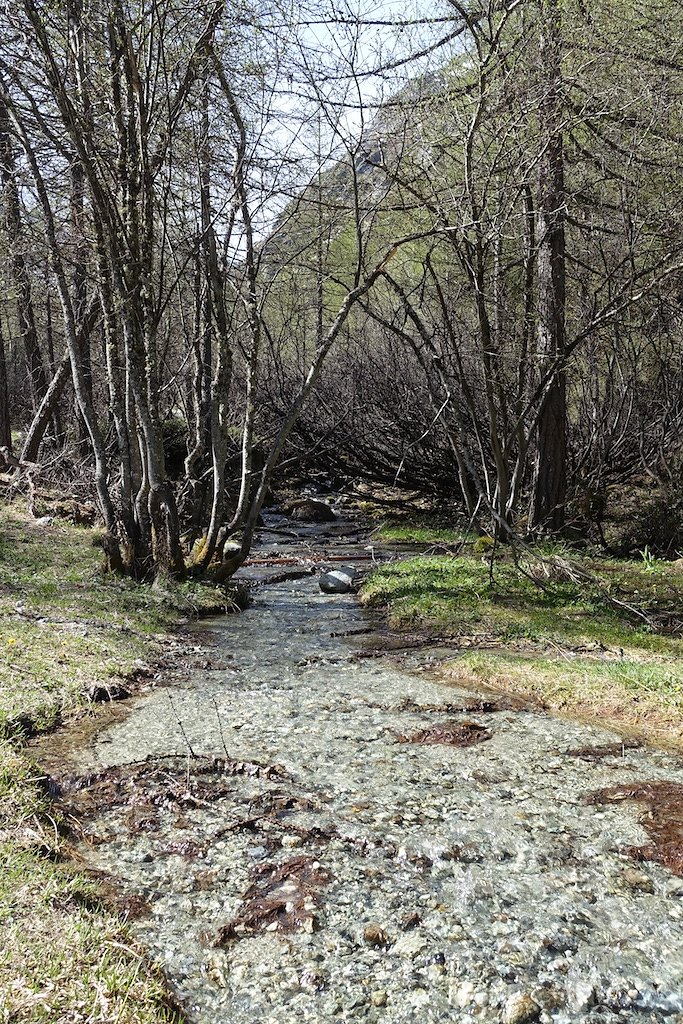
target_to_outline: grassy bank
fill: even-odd
[[[164,636],[183,614],[220,604],[224,596],[208,588],[184,587],[170,593],[101,575],[101,553],[92,545],[93,532],[62,524],[41,527],[15,510],[4,510],[0,516],[0,925],[4,941],[0,956],[0,1021],[29,1022],[148,1024],[178,1020],[168,1007],[160,980],[128,939],[120,918],[104,906],[92,884],[59,861],[62,844],[60,823],[53,820],[37,768],[26,755],[25,735],[43,730],[77,714],[86,714],[90,696],[116,689],[127,676],[158,654]]]
[[[539,552],[542,558],[524,556],[520,569],[503,549],[491,573],[489,557],[471,543],[458,555],[419,555],[385,566],[368,579],[361,598],[368,606],[385,607],[390,628],[451,638],[462,651],[444,670],[453,681],[490,686],[533,697],[554,709],[647,732],[654,738],[683,745],[683,642],[678,638],[677,617],[683,618],[683,576],[678,565],[645,556],[637,561],[623,562],[560,552]],[[414,532],[425,545],[443,543],[443,531],[431,536],[428,527]],[[396,539],[394,527],[382,531],[385,539]],[[410,528],[402,527],[402,540]]]

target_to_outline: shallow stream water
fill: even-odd
[[[570,751],[615,742],[616,735],[531,710],[476,708],[472,692],[441,684],[417,654],[406,660],[358,656],[367,620],[352,596],[325,596],[314,577],[260,587],[249,611],[205,626],[213,664],[171,690],[158,688],[136,702],[127,717],[102,730],[78,756],[83,778],[72,789],[72,813],[80,815],[85,836],[79,850],[88,867],[114,877],[136,911],[130,926],[164,969],[191,1022],[204,1024],[294,1024],[302,1021],[475,1022],[683,1021],[683,880],[650,861],[635,865],[625,850],[648,842],[636,804],[591,805],[586,798],[598,789],[632,783],[683,782],[683,765],[677,756],[652,749],[624,749],[591,761]],[[465,747],[400,741],[443,725],[479,724],[491,737]]]

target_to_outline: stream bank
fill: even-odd
[[[66,770],[45,759],[66,810],[83,828],[78,854],[90,869],[114,880],[124,895],[136,935],[160,964],[190,1021],[200,1024],[288,1024],[307,1020],[440,1021],[591,1022],[683,1021],[683,880],[652,860],[634,864],[629,849],[650,850],[652,838],[638,820],[643,808],[621,797],[646,784],[683,786],[683,764],[669,752],[620,745],[617,735],[434,681],[427,652],[414,652],[398,662],[362,655],[367,619],[352,597],[323,595],[312,576],[258,587],[248,612],[203,627],[212,647],[211,668],[199,668],[170,691],[160,689],[135,700],[125,721],[114,722],[74,754]],[[326,549],[348,559],[359,539],[339,528]],[[265,566],[250,570],[251,578],[274,573]]]
[[[103,905],[96,886],[73,870],[63,857],[64,837],[55,825],[54,811],[26,744],[28,736],[42,734],[48,747],[61,741],[60,722],[89,721],[97,700],[105,700],[107,717],[114,708],[123,710],[126,702],[108,702],[149,684],[170,660],[175,664],[189,653],[175,631],[180,618],[217,601],[217,591],[198,584],[175,589],[174,593],[101,574],[101,552],[93,546],[94,531],[57,521],[48,523],[32,518],[18,501],[0,509],[0,917],[3,941],[0,951],[0,1019],[25,1024],[43,1022],[73,1024],[104,1020],[125,1024],[160,1024],[177,1020],[156,972],[150,969],[116,914]]]

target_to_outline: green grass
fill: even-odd
[[[109,683],[130,673],[138,660],[149,656],[181,612],[188,614],[225,602],[225,593],[199,584],[184,584],[167,591],[102,574],[102,553],[92,545],[93,531],[61,523],[38,529],[31,520],[6,510],[0,517],[0,734],[11,734],[17,721],[43,730],[83,702],[83,695],[92,683]]]
[[[390,543],[397,543],[429,545],[455,545],[463,542],[464,532],[454,527],[445,526],[442,522],[425,521],[418,523],[391,520],[385,522],[373,533],[373,537],[379,541]]]
[[[101,574],[102,553],[92,545],[93,531],[58,523],[41,528],[20,512],[6,508],[0,515],[0,924],[3,940],[0,956],[0,1021],[72,1024],[159,1024],[178,1019],[166,1006],[161,981],[130,941],[118,916],[99,902],[96,887],[62,863],[63,837],[40,788],[40,773],[22,747],[23,732],[44,729],[77,711],[87,713],[87,690],[123,678],[143,660],[153,659],[177,618],[230,603],[224,591],[196,583],[164,590]]]
[[[0,741],[0,924],[3,940],[0,950],[0,1020],[30,1024],[37,1022],[68,1024],[99,1022],[103,1024],[158,1024],[180,1020],[166,1005],[166,999],[159,975],[147,963],[127,937],[118,917],[102,905],[94,885],[47,856],[59,846],[59,834],[38,786],[36,769],[7,741]]]
[[[600,660],[595,657],[576,657],[569,660],[552,652],[531,656],[505,650],[468,652],[446,665],[445,674],[452,682],[509,691],[537,700],[554,710],[564,712],[577,717],[637,730],[655,741],[679,747],[683,744],[683,668],[670,661],[640,660],[626,652],[619,658]]]
[[[601,713],[606,709],[615,717],[638,721],[655,717],[677,735],[683,723],[683,641],[672,636],[661,635],[622,606],[637,606],[653,617],[683,609],[683,578],[669,562],[622,562],[573,559],[576,568],[593,575],[595,582],[567,580],[567,561],[562,554],[556,580],[551,569],[541,589],[509,560],[496,564],[491,586],[489,562],[474,556],[426,556],[409,558],[383,567],[371,576],[363,589],[362,600],[366,605],[386,608],[389,625],[396,630],[426,632],[461,640],[463,648],[480,648],[478,652],[462,656],[450,667],[453,675],[539,697],[552,707]],[[536,570],[542,565],[531,561]]]
[[[489,564],[475,557],[418,556],[387,565],[372,575],[363,590],[363,602],[370,606],[386,606],[390,625],[399,629],[411,628],[437,630],[450,636],[487,637],[513,642],[518,640],[543,645],[550,643],[574,648],[592,644],[629,646],[648,651],[674,653],[680,650],[679,642],[653,634],[651,630],[610,604],[605,595],[620,595],[619,599],[643,601],[650,608],[662,606],[661,587],[650,581],[642,581],[634,566],[618,580],[611,565],[599,585],[591,586],[585,583],[545,581],[542,589],[510,563],[496,564],[491,587]],[[682,577],[672,592],[683,597]],[[662,576],[669,599],[672,582]]]

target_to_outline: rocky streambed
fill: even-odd
[[[302,1021],[473,1022],[683,1021],[683,885],[673,851],[679,848],[683,764],[674,754],[621,744],[616,735],[439,683],[416,654],[409,662],[361,656],[366,619],[352,597],[322,595],[314,576],[262,586],[248,612],[207,626],[213,664],[171,690],[159,689],[136,701],[127,717],[103,729],[75,759],[80,769],[60,778],[63,806],[84,831],[78,852],[89,868],[114,878],[130,913],[132,928],[162,966],[190,1021],[203,1024],[294,1024]],[[665,794],[668,817],[656,817]]]

